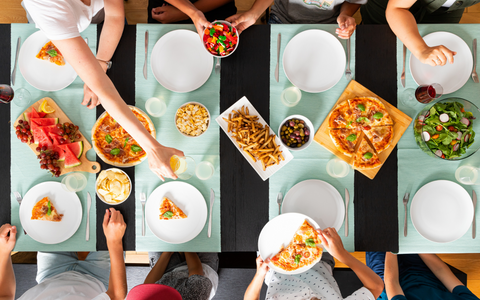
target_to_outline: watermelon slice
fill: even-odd
[[[72,168],[81,165],[81,164],[80,160],[79,160],[68,146],[71,145],[71,144],[67,145],[64,145],[65,155],[64,161],[65,165],[65,168]],[[82,153],[83,151],[83,143],[82,145]]]
[[[57,125],[51,125],[49,126],[41,126],[41,127],[47,134],[48,136],[48,133],[53,133],[57,135],[61,135],[61,131],[60,130],[62,129],[59,129],[55,126]]]
[[[53,145],[60,145],[67,144],[71,143],[69,139],[66,140],[61,136],[57,134],[50,132],[48,132],[49,137],[50,137],[53,142]]]
[[[59,119],[57,118],[30,118],[32,124],[35,123],[36,125],[43,126],[48,126],[55,125],[57,124]]]
[[[66,152],[67,150],[66,151],[67,147],[77,158],[80,158],[83,152],[83,141],[79,141],[79,142],[70,143],[68,144],[58,145],[58,147],[62,149]]]
[[[47,148],[51,148],[53,145],[52,141],[51,141],[49,136],[48,135],[46,131],[45,133],[44,127],[36,127],[33,131],[34,140],[36,144],[37,144],[41,147],[43,146],[47,146]]]

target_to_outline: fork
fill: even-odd
[[[146,196],[144,192],[141,192],[140,195],[140,201],[142,205],[142,236],[145,236],[145,208]]]
[[[215,69],[215,73],[218,74],[220,73],[221,67],[220,62],[220,58],[217,57],[216,60]]]
[[[281,213],[281,207],[283,200],[283,196],[281,192],[279,192],[277,196],[277,203],[279,207],[279,216]]]
[[[410,192],[411,186],[409,185],[408,184],[406,192],[403,199],[404,209],[405,212],[404,217],[404,235],[406,238],[407,234],[407,205],[409,200],[410,194]]]
[[[479,83],[479,79],[477,74],[476,71],[476,64],[477,44],[477,39],[474,39],[473,42],[473,51],[472,49],[473,55],[473,68],[472,75],[471,75],[473,80],[475,83]]]
[[[21,204],[23,199],[19,192],[15,191],[13,192],[16,199],[19,204],[20,207]],[[27,235],[26,231],[25,230],[24,228],[23,230],[25,235]]]
[[[347,39],[347,67],[345,72],[345,76],[348,81],[350,81],[352,78],[352,73],[350,67],[350,47],[351,47],[350,43],[350,39],[351,38]]]

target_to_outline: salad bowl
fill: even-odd
[[[472,156],[480,147],[480,142],[475,140],[476,133],[480,131],[480,111],[478,107],[470,101],[456,97],[453,97],[437,101],[426,106],[417,114],[413,125],[415,139],[421,150],[430,156],[439,159],[457,161]]]

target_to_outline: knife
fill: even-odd
[[[348,189],[346,187],[345,189],[345,207],[346,205],[345,212],[345,235],[347,238],[349,233],[348,230],[348,226],[349,228],[348,221],[348,212],[349,198],[350,198]]]
[[[278,34],[277,45],[277,62],[275,70],[275,78],[278,83],[279,81],[279,58],[280,54],[281,40],[281,33]]]
[[[401,78],[401,82],[403,87],[405,88],[406,84],[405,83],[405,73],[406,59],[406,55],[407,49],[404,43],[403,48],[403,68]]]
[[[472,238],[475,239],[476,235],[476,226],[475,213],[477,201],[477,196],[475,191],[473,190],[472,194],[472,198],[473,202],[474,212],[472,226]]]
[[[86,233],[86,241],[89,241],[89,226],[90,212],[91,204],[92,200],[90,195],[87,191],[87,216]]]
[[[16,53],[15,57],[14,68],[11,77],[12,82],[12,86],[14,86],[15,82],[16,73],[19,50],[20,50],[21,37],[18,37],[17,42]]]
[[[211,230],[212,220],[213,208],[215,197],[215,195],[213,189],[211,189],[210,198],[210,215],[208,227],[208,238],[212,237],[211,236]]]
[[[143,70],[143,74],[145,79],[147,79],[148,75],[147,72],[147,65],[148,47],[148,30],[146,30],[145,33],[145,60]]]

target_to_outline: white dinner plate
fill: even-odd
[[[438,180],[429,183],[420,188],[412,199],[410,210],[411,219],[413,224],[416,229],[422,236],[431,241],[441,243],[446,243],[454,241],[463,236],[469,229],[473,219],[473,205],[471,197],[465,189],[457,183],[445,180]]]
[[[410,57],[410,70],[413,78],[418,85],[426,85],[434,83],[440,84],[443,88],[443,94],[453,93],[462,87],[468,80],[472,71],[473,65],[473,61],[472,54],[469,47],[465,42],[465,41],[456,35],[448,32],[434,32],[422,37],[429,47],[442,45],[457,53],[454,57],[454,61],[453,65],[448,62],[443,66],[437,66],[433,67],[429,65],[421,63],[416,57],[411,54]]]
[[[344,49],[340,41],[333,35],[323,30],[311,29],[302,32],[293,37],[286,46],[283,56],[283,68],[286,75],[290,82],[300,89],[306,92],[315,93],[326,91],[336,85],[344,74],[346,63],[346,57]]]
[[[264,260],[272,257],[282,250],[282,247],[287,247],[293,239],[294,235],[298,229],[306,219],[315,229],[320,229],[317,223],[311,218],[305,215],[298,213],[285,213],[287,214],[282,214],[269,221],[263,228],[259,236],[258,245],[260,255]],[[269,267],[275,271],[284,274],[297,274],[302,273],[310,269],[315,263],[303,267],[293,271],[286,271],[277,267],[270,262]],[[321,259],[319,258],[317,262]]]
[[[209,78],[213,67],[213,56],[206,51],[197,33],[190,30],[174,30],[162,36],[156,43],[153,48],[150,61],[153,74],[157,81],[166,88],[174,92],[189,92],[197,89],[203,85]]]
[[[62,67],[48,61],[36,58],[36,56],[45,44],[50,41],[41,31],[37,31],[28,37],[22,45],[19,54],[18,62],[20,71],[27,82],[34,87],[43,91],[57,91],[67,87],[76,79],[77,74],[73,68],[68,62]]]
[[[68,239],[75,234],[81,224],[83,211],[81,203],[76,193],[66,191],[59,182],[43,182],[33,187],[27,192],[23,198],[19,213],[22,226],[30,237],[38,242],[45,244],[58,244]],[[63,218],[60,222],[56,222],[37,220],[31,220],[32,210],[36,203],[47,196],[56,209],[59,214],[63,214]]]
[[[334,227],[338,232],[343,224],[345,213],[344,202],[339,192],[330,184],[321,180],[315,180],[306,180],[298,183],[289,190],[285,196],[282,206],[282,213],[287,213],[294,212],[303,214],[309,216],[322,228]]]
[[[196,188],[189,184],[184,182],[169,182],[161,185],[154,190],[150,195],[146,204],[145,211],[146,219],[149,229],[160,239],[168,243],[175,244],[184,243],[189,241],[196,237],[203,229],[205,225],[207,217],[207,209],[206,202],[203,196]],[[159,220],[160,211],[159,210],[163,197],[166,197],[173,201],[188,217],[184,219],[174,220]]]

